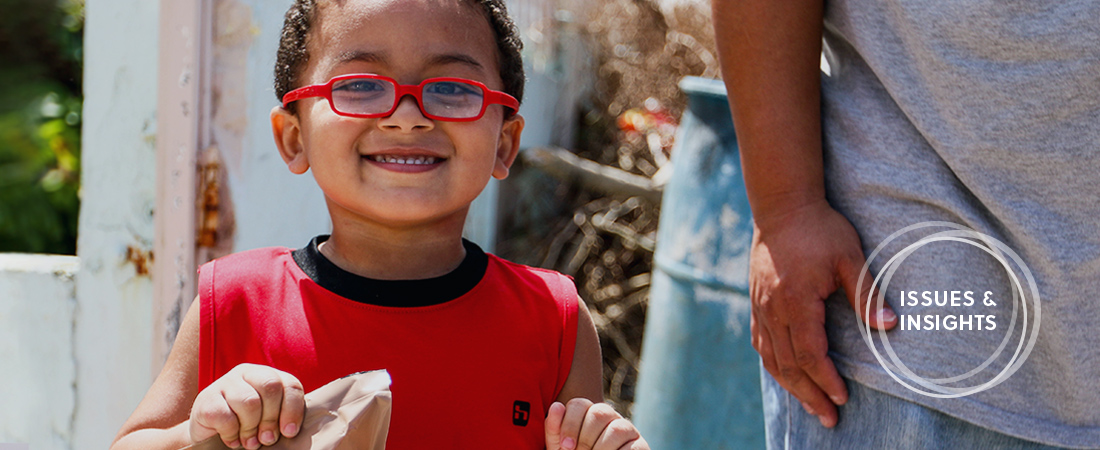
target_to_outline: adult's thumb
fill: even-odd
[[[844,290],[850,304],[856,311],[861,320],[876,329],[892,329],[898,322],[897,316],[884,300],[879,308],[877,304],[877,291],[872,291],[874,276],[868,272],[863,274],[865,259],[862,254],[858,255],[841,261],[837,267],[839,281]],[[860,282],[860,276],[863,272],[862,284]],[[867,306],[868,302],[872,303],[869,310]]]

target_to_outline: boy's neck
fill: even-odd
[[[444,225],[422,229],[391,229],[375,226],[350,226],[335,221],[331,237],[319,246],[319,251],[334,264],[347,271],[368,278],[384,280],[409,280],[434,278],[449,273],[459,266],[465,257],[465,250],[462,244],[461,224],[457,227]]]

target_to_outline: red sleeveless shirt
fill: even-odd
[[[577,293],[571,279],[556,272],[514,264],[491,255],[480,283],[458,298],[427,307],[383,307],[350,300],[322,288],[299,267],[288,248],[265,248],[229,255],[201,266],[199,279],[201,325],[199,368],[200,391],[241,362],[268,365],[295,375],[309,392],[335,379],[364,370],[387,369],[392,379],[393,406],[387,447],[393,449],[422,448],[544,448],[544,414],[560,392],[571,368],[577,333]]]

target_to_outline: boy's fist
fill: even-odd
[[[557,401],[551,405],[545,421],[546,441],[547,450],[649,450],[649,446],[631,422],[624,418],[606,403],[595,404],[586,398],[573,398],[566,406]]]
[[[281,436],[294,437],[299,432],[304,415],[305,405],[303,388],[297,377],[267,366],[248,364],[240,364],[198,394],[190,413],[189,430],[192,442],[198,443],[218,434],[229,448],[257,449],[262,445],[273,445]]]

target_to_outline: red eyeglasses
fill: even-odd
[[[480,119],[489,105],[498,103],[517,112],[520,103],[512,96],[503,92],[491,90],[482,83],[468,79],[445,77],[427,79],[416,85],[403,85],[388,77],[370,74],[351,74],[334,77],[325,84],[312,85],[293,90],[283,96],[283,107],[299,99],[314,97],[323,97],[327,99],[332,110],[339,115],[364,118],[375,118],[388,116],[395,111],[401,99],[408,94],[413,96],[425,117],[435,120],[448,121],[472,121]]]

